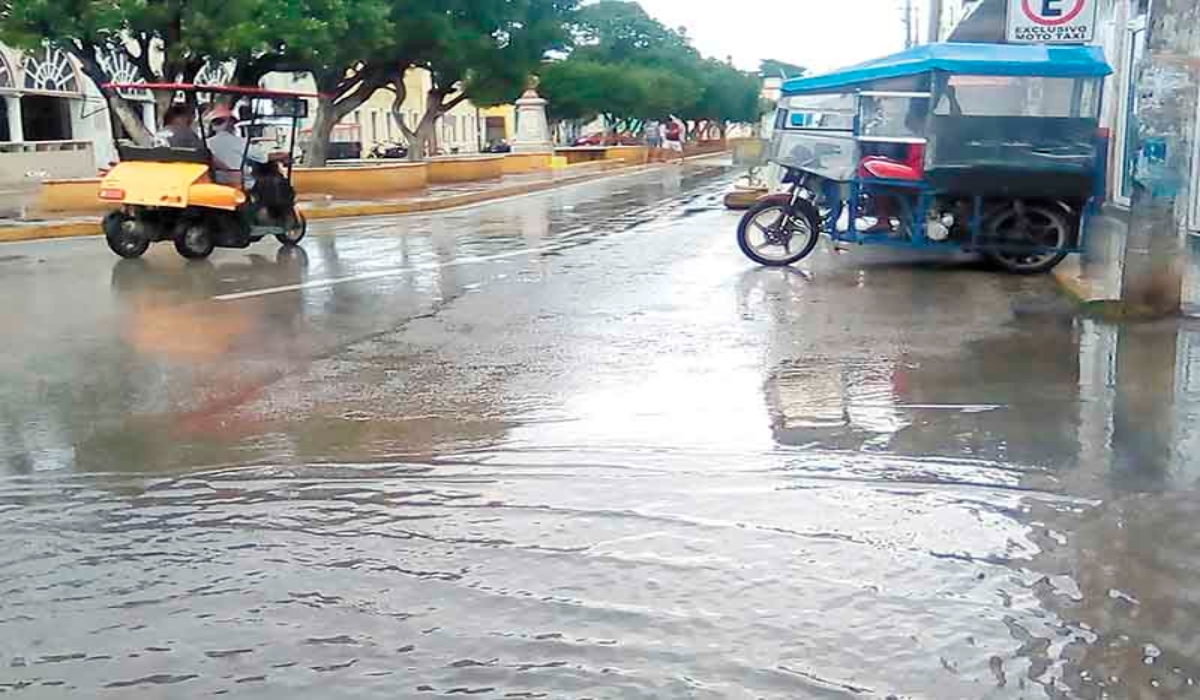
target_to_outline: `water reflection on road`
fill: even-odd
[[[30,265],[2,284],[31,302],[0,317],[17,338],[0,367],[0,691],[35,697],[191,697],[196,696],[666,698],[1200,698],[1195,606],[1200,547],[1193,525],[1200,335],[1185,326],[1108,327],[1075,318],[1045,280],[1001,277],[974,265],[819,252],[799,270],[751,269],[731,245],[732,217],[716,206],[727,176],[699,169],[646,176],[437,216],[344,223],[293,254],[227,252],[196,266],[159,254],[129,265],[74,245],[13,247]]]

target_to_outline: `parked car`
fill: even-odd
[[[392,144],[378,144],[374,145],[368,155],[368,158],[375,159],[406,159],[408,155],[408,148],[400,144],[390,143]]]

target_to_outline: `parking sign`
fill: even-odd
[[[1082,44],[1091,42],[1094,37],[1098,0],[1009,0],[1007,38],[1010,43]]]

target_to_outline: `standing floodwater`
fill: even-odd
[[[827,698],[1200,698],[1194,591],[1200,584],[1200,537],[1195,535],[1200,334],[1174,325],[1118,328],[1076,319],[1048,279],[1000,276],[969,260],[933,261],[819,247],[802,269],[758,270],[743,259],[732,236],[737,217],[717,206],[733,174],[693,164],[440,215],[318,224],[294,254],[220,250],[207,262],[186,265],[171,249],[117,262],[97,239],[0,246],[3,346],[0,371],[0,694],[35,698],[138,697]]]

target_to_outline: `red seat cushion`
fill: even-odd
[[[881,157],[870,157],[861,162],[862,169],[870,176],[883,179],[906,180],[922,180],[922,174],[918,168],[889,159]]]
[[[919,144],[914,144],[907,147],[905,159],[900,161],[881,156],[869,156],[863,159],[860,165],[860,176],[868,176],[886,179],[908,180],[913,181],[923,179],[925,147]]]

